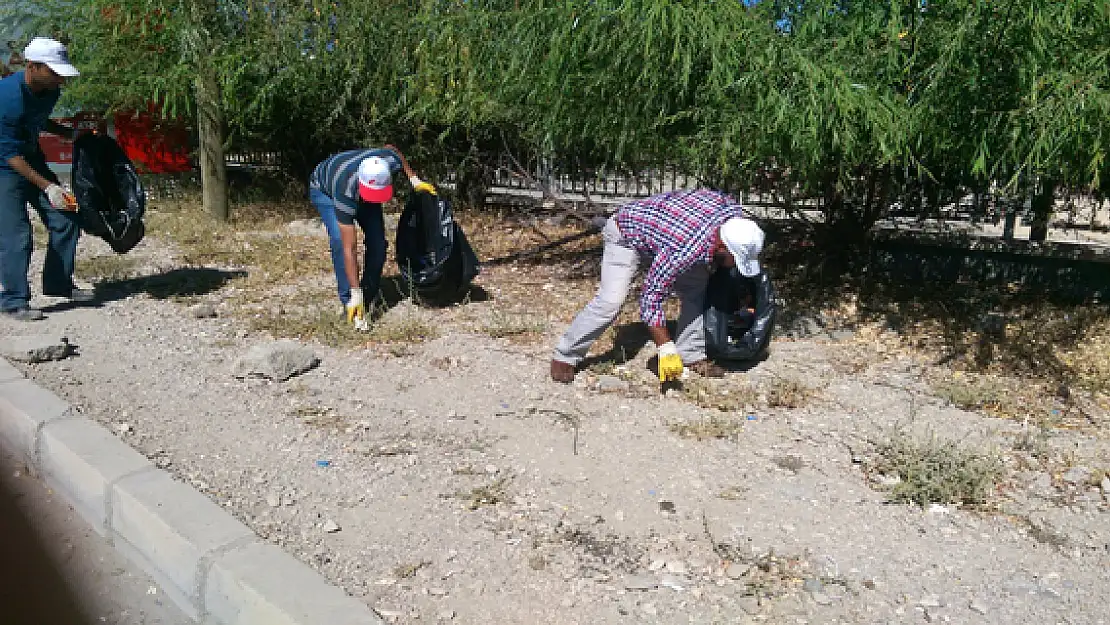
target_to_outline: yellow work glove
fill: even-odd
[[[365,304],[362,288],[352,288],[349,301],[346,306],[347,320],[354,325],[357,330],[362,331],[368,330],[368,324],[365,318]]]
[[[658,348],[658,374],[661,383],[680,380],[683,372],[683,364],[681,359],[673,342],[669,341]]]
[[[422,181],[418,176],[413,176],[409,179],[415,193],[416,192],[426,192],[436,196],[437,194],[435,187],[429,183]]]

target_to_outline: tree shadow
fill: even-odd
[[[246,276],[247,272],[240,270],[225,270],[209,268],[178,268],[163,273],[118,280],[110,280],[96,283],[94,288],[95,300],[90,303],[67,301],[43,308],[48,312],[60,312],[76,308],[89,307],[97,307],[108,302],[120,300],[139,293],[145,293],[156,299],[163,300],[178,297],[202,296],[217,291],[232,280]]]

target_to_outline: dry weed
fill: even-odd
[[[126,279],[133,276],[139,264],[135,257],[114,255],[104,255],[86,258],[79,258],[76,262],[76,274],[88,279],[93,278],[112,281]]]
[[[769,406],[791,409],[796,409],[803,406],[816,396],[816,390],[807,386],[796,380],[781,378],[776,378],[767,390],[767,402]]]
[[[696,421],[681,423],[671,423],[668,428],[674,433],[683,438],[688,438],[699,440],[723,439],[735,442],[743,431],[743,421],[731,417],[715,415]]]
[[[923,506],[933,503],[947,504],[954,503],[969,505],[984,504],[990,497],[996,483],[1003,475],[1003,464],[997,456],[966,448],[953,441],[942,440],[932,435],[922,439],[916,439],[903,432],[896,432],[876,446],[875,455],[868,469],[873,475],[882,475],[892,479],[889,489],[891,500],[900,503],[914,503]]]

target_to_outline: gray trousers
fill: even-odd
[[[640,262],[640,255],[624,241],[614,219],[610,218],[603,230],[604,246],[600,282],[597,294],[575,318],[556,346],[553,359],[565,363],[576,365],[584,359],[591,346],[615,320],[628,294]],[[706,342],[702,317],[707,283],[711,271],[708,266],[700,264],[678,277],[674,289],[680,299],[681,307],[677,327],[676,347],[684,363],[689,364],[706,359]]]

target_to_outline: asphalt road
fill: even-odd
[[[0,447],[0,625],[186,625],[194,622],[184,616],[151,578],[118,553],[83,520],[68,504],[55,494],[40,480],[31,476],[7,449]]]

